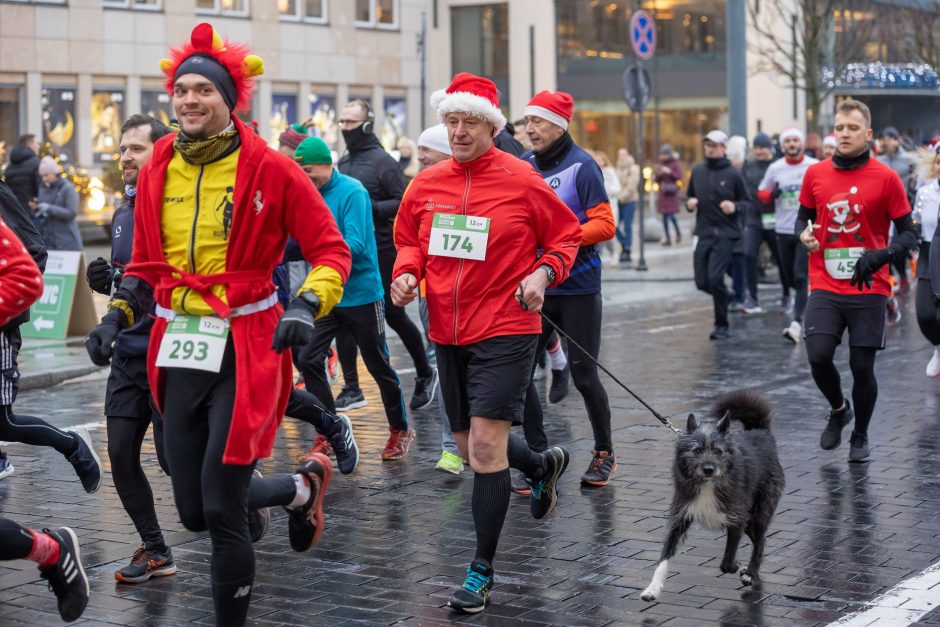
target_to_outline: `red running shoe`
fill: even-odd
[[[415,438],[416,432],[412,427],[400,430],[390,429],[390,435],[381,455],[383,461],[390,461],[402,459],[407,453],[410,445]]]

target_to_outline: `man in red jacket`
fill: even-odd
[[[568,453],[558,446],[536,454],[519,436],[510,437],[510,426],[520,423],[541,324],[539,315],[546,287],[557,285],[567,277],[582,239],[578,220],[530,165],[493,147],[493,136],[506,125],[492,81],[462,72],[455,77],[449,87],[432,95],[432,104],[447,127],[452,157],[424,170],[412,181],[402,200],[394,233],[398,254],[391,287],[392,302],[401,307],[415,299],[419,282],[425,278],[431,338],[437,345],[437,359],[446,410],[459,450],[475,471],[472,506],[478,546],[463,586],[454,595],[449,604],[458,611],[477,612],[484,610],[493,582],[492,562],[510,498],[510,466],[523,471],[531,482],[530,508],[534,518],[542,518],[554,509],[557,496],[554,486],[568,465]]]
[[[154,399],[163,414],[167,460],[180,519],[189,530],[209,530],[213,548],[211,578],[217,625],[244,625],[255,571],[248,520],[248,510],[281,504],[288,510],[291,547],[300,552],[313,546],[323,529],[322,500],[332,472],[330,460],[318,452],[292,475],[252,479],[256,460],[269,456],[291,387],[290,347],[310,340],[316,318],[327,314],[338,301],[351,264],[350,253],[327,206],[307,176],[285,156],[272,149],[232,113],[249,105],[255,76],[263,72],[263,63],[242,45],[222,40],[208,23],[196,26],[189,41],[161,63],[181,131],[160,139],[139,175],[132,261],[106,315],[85,344],[94,359],[108,360],[117,331],[154,309],[157,316],[150,337],[147,373]],[[314,268],[285,312],[280,308],[271,277],[282,256],[290,232]]]

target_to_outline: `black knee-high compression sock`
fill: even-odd
[[[546,471],[545,456],[531,449],[524,439],[514,434],[510,434],[507,453],[510,467],[522,471],[525,475],[531,479],[537,480],[543,477]]]
[[[213,583],[212,588],[214,605],[216,613],[216,626],[221,627],[241,627],[245,624],[249,608],[253,579],[253,575],[237,581],[225,583]]]
[[[494,473],[475,473],[471,504],[474,523],[477,539],[476,558],[485,560],[492,564],[503,525],[510,501],[511,478],[508,468]]]

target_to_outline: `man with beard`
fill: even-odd
[[[416,373],[415,391],[409,404],[411,409],[420,409],[432,403],[437,385],[437,371],[431,367],[425,348],[421,332],[408,316],[404,309],[393,304],[389,297],[392,271],[397,254],[393,240],[393,227],[406,184],[397,162],[384,150],[374,132],[374,115],[368,103],[358,99],[349,102],[342,110],[338,121],[348,152],[338,161],[337,168],[342,174],[358,179],[369,193],[371,199],[379,265],[385,297],[385,320],[398,335],[414,362]],[[356,344],[348,332],[342,331],[337,334],[337,349],[344,376],[344,388],[336,399],[337,412],[367,405],[359,386],[356,368]],[[382,459],[395,457],[402,447],[399,441],[409,433],[392,429]]]
[[[784,155],[769,167],[759,187],[759,200],[764,203],[773,203],[775,208],[775,226],[781,263],[780,271],[785,283],[794,293],[792,321],[783,331],[783,337],[795,344],[801,341],[803,316],[807,301],[808,257],[805,248],[801,246],[795,224],[799,203],[799,197],[805,171],[818,160],[803,153],[804,136],[800,130],[792,127],[783,130],[779,136]]]

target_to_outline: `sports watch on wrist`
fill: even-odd
[[[556,276],[555,271],[547,264],[542,264],[537,268],[545,270],[548,276],[548,280],[549,284],[554,283]]]

